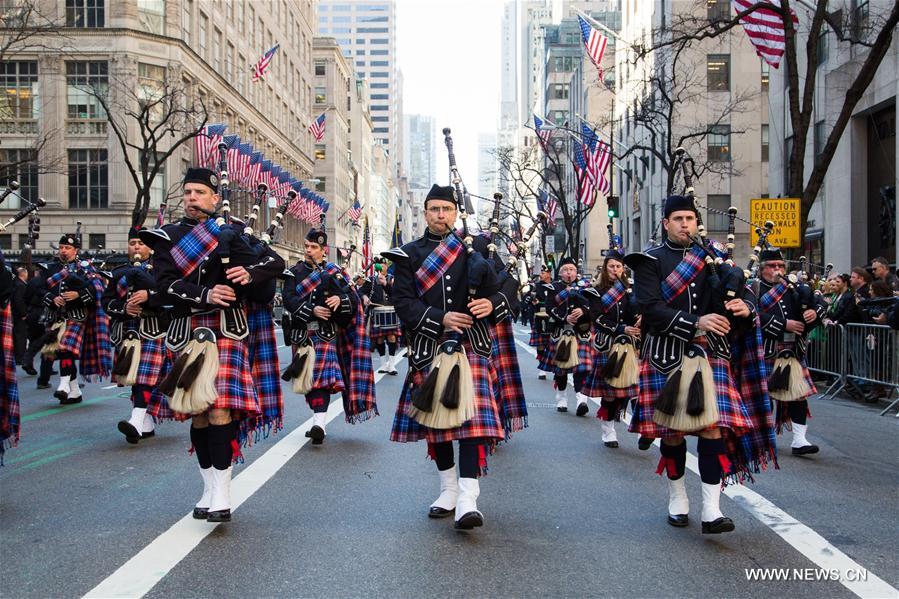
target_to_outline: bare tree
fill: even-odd
[[[102,106],[108,123],[123,154],[123,159],[136,189],[135,201],[132,211],[132,225],[143,225],[148,215],[153,183],[163,170],[168,159],[183,145],[200,135],[209,118],[209,113],[205,104],[180,77],[179,69],[171,64],[165,69],[140,73],[134,64],[119,65],[118,72],[110,73],[108,87],[89,80],[82,86]]]
[[[635,47],[637,59],[666,48],[680,48],[698,40],[718,38],[740,24],[740,19],[763,10],[771,11],[780,17],[785,33],[785,62],[790,126],[793,141],[788,159],[789,175],[786,192],[789,196],[801,198],[801,229],[803,236],[807,227],[809,213],[822,185],[839,143],[855,108],[874,77],[892,43],[899,19],[899,0],[894,0],[881,14],[868,14],[870,3],[864,3],[864,12],[845,13],[841,10],[828,12],[828,2],[818,1],[809,24],[807,37],[803,43],[793,21],[793,8],[790,0],[759,1],[729,17],[717,15],[712,18],[695,16],[703,13],[707,1],[701,0],[694,11],[687,11],[673,19],[670,27],[660,36],[655,37],[650,45]],[[818,41],[826,26],[834,35],[840,47],[854,47],[858,58],[846,66],[847,85],[844,98],[827,98],[838,106],[837,115],[823,148],[807,174],[805,156],[811,133],[818,73]],[[800,56],[806,67],[800,81]]]
[[[36,50],[59,49],[59,40],[64,37],[62,31],[64,21],[55,14],[50,3],[33,0],[0,0],[0,63],[15,55]]]

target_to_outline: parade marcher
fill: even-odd
[[[28,278],[28,270],[23,267],[17,267],[13,283],[13,289],[11,301],[13,325],[14,345],[15,365],[25,365],[24,358],[27,347],[28,333],[27,316],[28,318],[28,306],[25,298]]]
[[[141,231],[140,237],[154,251],[153,264],[157,290],[163,304],[171,304],[171,320],[166,336],[166,347],[179,355],[168,375],[160,384],[160,390],[169,397],[169,405],[177,418],[192,418],[190,435],[204,484],[202,497],[194,509],[194,518],[218,522],[231,521],[230,486],[233,460],[238,457],[241,443],[239,421],[258,418],[261,410],[250,367],[248,348],[249,327],[243,302],[250,285],[257,285],[281,274],[282,269],[258,256],[240,239],[240,234],[223,216],[219,222],[215,210],[220,199],[218,175],[206,168],[189,168],[183,180],[185,216],[179,221],[154,230]]]
[[[735,524],[721,513],[719,505],[722,479],[740,481],[776,461],[769,400],[758,363],[762,361],[760,335],[751,304],[738,297],[725,301],[717,273],[704,260],[706,249],[695,242],[698,226],[698,213],[691,196],[672,195],[666,199],[662,224],[668,233],[663,244],[642,254],[630,254],[624,261],[635,270],[637,302],[642,318],[643,341],[639,396],[629,430],[648,438],[662,439],[659,473],[668,473],[668,522],[673,526],[688,526],[689,503],[684,482],[687,449],[684,435],[698,435],[698,463],[702,487],[702,534],[732,532]],[[733,323],[743,325],[745,332],[740,338],[728,339]]]
[[[552,285],[552,270],[546,264],[542,265],[538,283],[536,283],[533,293],[532,304],[534,313],[529,341],[529,345],[535,348],[538,363],[539,379],[546,380],[546,372],[553,372],[551,348],[552,344],[551,340],[552,318],[547,311],[549,307],[547,303],[554,293],[554,289]]]
[[[41,351],[46,330],[46,326],[42,318],[48,312],[42,298],[46,292],[46,278],[47,274],[46,265],[42,263],[34,263],[34,275],[27,283],[25,293],[25,300],[28,307],[28,345],[23,361],[22,367],[25,372],[32,376],[38,375],[38,389],[49,388],[49,382],[52,375],[53,359],[43,355]],[[36,356],[40,359],[40,374],[34,366],[34,360]]]
[[[575,262],[571,257],[565,257],[559,263],[558,271],[559,277],[553,284],[554,291],[548,312],[552,315],[556,326],[552,334],[552,345],[551,354],[553,362],[554,382],[556,390],[556,409],[560,412],[568,412],[568,375],[572,375],[576,401],[576,415],[581,416],[587,415],[589,409],[587,396],[583,393],[586,377],[592,372],[594,359],[591,320],[585,282],[579,279]]]
[[[640,334],[637,306],[624,269],[624,255],[614,248],[609,250],[604,260],[600,277],[593,294],[589,294],[590,311],[595,327],[594,347],[596,351],[592,370],[585,385],[584,394],[601,401],[597,416],[602,422],[602,439],[605,447],[618,448],[618,443],[614,423],[620,419],[630,399],[637,397],[639,390],[638,385],[639,364],[637,344]]]
[[[19,440],[20,412],[19,398],[13,347],[13,331],[12,312],[10,301],[13,290],[13,276],[7,268],[2,251],[0,251],[0,335],[0,402],[0,464],[1,466],[6,449],[16,446]]]
[[[370,340],[365,327],[363,307],[345,272],[337,265],[326,260],[328,239],[323,228],[309,230],[304,243],[305,260],[291,269],[295,276],[293,289],[285,288],[283,296],[285,309],[291,312],[292,342],[296,349],[291,363],[281,378],[294,381],[294,392],[304,394],[308,405],[313,412],[313,425],[307,433],[314,446],[322,444],[326,434],[327,413],[332,393],[342,394],[346,422],[353,424],[378,416],[371,363]]]
[[[153,417],[147,410],[153,391],[161,379],[160,375],[169,356],[165,346],[165,336],[169,323],[168,314],[162,305],[162,296],[157,292],[155,279],[150,261],[151,250],[139,237],[140,227],[131,227],[128,234],[128,253],[129,263],[114,270],[102,299],[102,306],[110,318],[111,342],[118,347],[112,376],[120,386],[131,386],[132,411],[129,419],[119,421],[118,428],[129,444],[137,444],[139,440],[155,436],[155,427]]]
[[[760,255],[760,279],[755,294],[758,299],[758,309],[764,343],[766,365],[769,373],[768,386],[769,396],[777,401],[776,420],[779,432],[783,426],[793,431],[791,446],[793,455],[802,455],[818,453],[818,446],[810,443],[806,438],[809,410],[807,398],[817,393],[806,362],[808,343],[807,332],[821,322],[826,311],[825,305],[816,297],[808,286],[800,282],[794,284],[787,280],[783,255],[779,249],[773,248],[762,251]]]
[[[59,361],[60,381],[54,395],[63,405],[82,402],[82,391],[78,382],[78,373],[88,382],[94,377],[106,378],[109,374],[112,366],[112,349],[109,338],[109,325],[108,318],[100,303],[106,284],[100,272],[87,261],[77,258],[81,243],[80,234],[68,234],[60,237],[58,253],[59,261],[53,264],[46,280],[47,290],[42,300],[50,310],[45,344],[42,352],[56,355]]]
[[[447,517],[455,510],[455,528],[466,530],[483,525],[483,516],[476,506],[480,491],[479,478],[485,471],[487,454],[505,436],[500,408],[496,402],[489,363],[492,347],[487,317],[505,302],[495,270],[486,261],[486,240],[478,235],[472,242],[474,251],[467,255],[465,243],[453,230],[458,210],[453,188],[434,185],[428,192],[424,204],[427,229],[422,237],[388,253],[395,264],[394,303],[409,337],[409,369],[392,426],[391,440],[397,442],[428,441],[428,455],[436,461],[440,482],[440,496],[430,507],[428,515],[433,518]],[[425,427],[415,417],[431,422],[427,415],[448,412],[455,415],[463,406],[470,407],[462,424],[448,428]],[[453,441],[459,444],[459,477],[456,476]],[[469,297],[472,284],[477,290],[477,298]],[[470,377],[460,376],[461,372],[469,369]]]
[[[398,375],[395,361],[399,341],[402,335],[401,326],[391,299],[393,283],[393,275],[384,272],[385,264],[376,260],[374,264],[375,273],[363,285],[360,290],[360,294],[367,296],[369,301],[368,308],[371,346],[376,349],[381,358],[381,362],[377,372]]]

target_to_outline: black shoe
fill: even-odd
[[[50,376],[54,376],[59,374],[59,372],[55,370],[51,370],[50,375]]]
[[[154,431],[144,432],[141,433],[141,439],[145,439],[155,437],[155,429]]]
[[[73,397],[68,397],[64,400],[60,400],[60,403],[64,405],[70,405],[80,403],[82,402],[83,396],[77,396],[79,397],[71,398]]]
[[[539,376],[538,374],[538,379],[541,380],[546,380],[546,375],[542,374],[540,374]]]
[[[316,425],[309,430],[308,435],[312,440],[312,445],[321,445],[325,437],[325,433],[323,429]]]
[[[125,436],[127,442],[130,444],[137,444],[141,437],[141,433],[127,420],[118,421],[117,429]]]
[[[616,448],[620,447],[618,441],[607,441],[609,442],[604,442],[605,447],[612,448]]]
[[[452,514],[455,510],[449,510],[439,507],[433,506],[429,508],[428,515],[429,518],[444,518]]]
[[[394,376],[398,375],[398,371],[394,370],[387,372],[388,375]]]
[[[31,376],[36,376],[38,373],[36,369],[32,366],[22,366],[23,371],[27,374]]]
[[[653,444],[654,440],[653,438],[643,437],[641,436],[638,440],[638,449],[644,451],[649,449]]]
[[[458,520],[455,523],[454,528],[461,530],[469,530],[473,528],[483,526],[483,517],[478,511],[473,511],[465,514]]]
[[[381,373],[386,373],[389,372],[385,369],[380,369],[376,372]]]
[[[717,534],[734,531],[735,527],[733,521],[727,517],[721,517],[711,522],[701,522],[702,530],[702,534]]]
[[[49,389],[51,384],[47,383],[46,383],[38,382],[36,386],[37,389]]]
[[[588,412],[589,410],[589,406],[585,403],[579,403],[576,410],[576,415],[580,417],[581,417],[585,416]]]
[[[204,508],[194,507],[193,512],[193,518],[200,520],[207,520],[209,512],[208,508]]]
[[[226,510],[208,511],[207,514],[207,518],[206,518],[208,522],[231,522],[231,513],[230,508]]]
[[[681,514],[675,515],[669,514],[667,518],[667,522],[672,526],[677,527],[684,527],[688,526],[689,522],[687,514]],[[702,524],[705,526],[706,522]]]
[[[819,452],[819,446],[811,444],[809,445],[797,448],[792,448],[792,455],[800,455],[815,454]]]
[[[565,407],[557,407],[557,412],[567,412],[569,408]]]
[[[57,389],[59,390],[54,391],[53,396],[60,401],[61,405],[67,403],[68,397],[68,393],[64,391]],[[39,387],[40,389],[40,384]]]

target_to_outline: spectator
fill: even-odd
[[[850,275],[843,273],[844,274],[835,275],[830,278],[829,283],[833,293],[833,298],[831,302],[824,321],[826,325],[839,324],[843,324],[847,322],[847,316],[855,305],[855,300],[854,295],[850,288]]]
[[[849,350],[850,370],[857,378],[851,376],[847,378],[846,391],[855,398],[869,401],[867,391],[868,383],[864,380],[867,376],[868,368],[867,354],[862,339],[863,331],[857,327],[847,327],[847,333],[849,340]],[[858,305],[858,300],[871,298],[870,285],[873,276],[864,268],[860,266],[852,268],[850,275],[850,286],[853,292],[853,300],[847,308],[840,324],[863,324],[867,321],[864,312]]]
[[[871,297],[870,286],[873,280],[872,275],[863,267],[859,266],[852,269],[850,275],[850,285],[856,297],[863,299]]]
[[[890,272],[889,262],[883,257],[877,257],[872,260],[872,270],[874,279],[885,282],[888,286],[891,292],[895,292],[899,291],[899,279],[896,274]]]
[[[16,270],[16,276],[13,282],[13,289],[11,301],[13,324],[13,337],[14,357],[16,365],[22,365],[27,345],[27,324],[28,308],[25,299],[25,293],[28,277],[28,272],[26,268],[19,266]]]

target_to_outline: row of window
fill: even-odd
[[[67,153],[68,193],[68,209],[99,209],[108,207],[108,153],[106,149],[69,149]],[[0,186],[5,187],[9,181],[14,180],[20,184],[19,194],[30,202],[35,202],[39,196],[39,171],[34,151],[26,149],[5,149],[0,152]],[[4,203],[4,208],[19,208],[19,198],[10,196]],[[164,191],[164,178],[159,182],[160,189]]]
[[[385,12],[389,10],[389,4],[354,4],[356,5],[347,4],[333,5],[329,7],[328,3],[321,2],[318,6],[319,12],[326,12],[330,9],[334,12],[349,12],[355,7],[355,12]]]
[[[24,249],[28,241],[28,233],[18,233],[18,247],[13,249],[12,242],[12,234],[0,234],[0,250]],[[88,233],[88,240],[87,249],[101,249],[106,248],[106,238],[105,234],[100,234]]]

